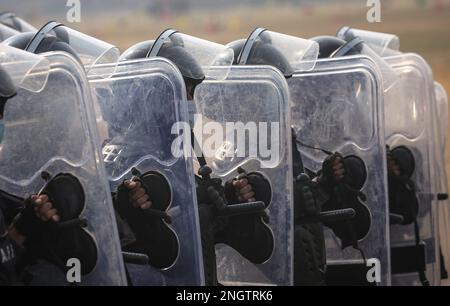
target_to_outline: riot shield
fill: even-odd
[[[220,283],[226,285],[291,285],[293,281],[293,208],[291,142],[289,101],[287,85],[284,76],[276,69],[269,67],[242,66],[244,67],[210,67],[209,76],[196,89],[194,99],[197,111],[201,116],[195,121],[194,133],[207,163],[213,170],[213,175],[225,181],[237,176],[241,168],[266,179],[271,185],[263,191],[269,194],[270,200],[266,203],[265,216],[258,216],[260,223],[271,236],[269,244],[248,234],[245,217],[224,231],[236,234],[227,241],[216,245],[217,276]],[[256,261],[242,245],[262,245],[260,250],[249,250],[265,256]],[[230,247],[239,244],[231,239],[242,240],[241,247]]]
[[[434,86],[431,70],[427,64],[420,56],[413,54],[403,54],[385,58],[386,62],[393,67],[399,79],[398,83],[385,93],[385,118],[386,142],[392,150],[399,148],[410,155],[410,176],[415,185],[418,201],[417,221],[409,225],[391,225],[391,245],[393,258],[397,258],[393,264],[393,285],[418,285],[426,283],[425,277],[432,286],[440,283],[439,266],[439,248],[437,214],[437,204],[439,200],[439,175],[437,164],[443,162],[440,147],[435,145],[438,140],[437,113],[435,101]],[[413,267],[404,267],[401,263],[407,255]],[[417,274],[417,270],[426,270],[425,275]]]
[[[437,110],[439,121],[440,142],[436,146],[440,146],[441,154],[444,158],[441,165],[436,166],[439,172],[440,182],[439,188],[447,194],[448,194],[448,178],[445,160],[445,155],[447,139],[448,123],[448,98],[445,90],[441,84],[435,82],[435,95],[437,106]],[[448,238],[448,233],[450,230],[450,209],[447,200],[444,204],[439,206],[438,217],[440,244],[446,270],[450,267],[450,242]]]
[[[0,152],[0,191],[26,200],[31,194],[47,194],[62,220],[47,231],[37,249],[47,256],[30,268],[30,272],[33,276],[32,284],[40,285],[44,284],[61,285],[67,284],[66,272],[78,260],[81,285],[125,285],[126,281],[117,231],[110,195],[103,164],[99,158],[100,154],[89,86],[82,68],[74,59],[63,53],[50,53],[42,57],[26,53],[24,58],[17,55],[20,50],[10,48],[0,53],[13,61],[1,63],[7,71],[12,71],[12,79],[17,81],[19,87],[16,96],[6,103],[4,118],[6,129]],[[30,55],[39,59],[34,62],[29,60]],[[7,54],[11,49],[15,55]],[[72,246],[76,252],[71,254]]]
[[[447,192],[448,188],[442,180],[444,167],[444,155],[441,149],[442,142],[441,138],[442,128],[439,124],[433,79],[430,67],[420,56],[412,54],[402,54],[399,50],[400,43],[398,37],[389,34],[366,31],[357,29],[344,28],[339,31],[338,36],[345,37],[359,36],[370,44],[379,55],[384,57],[388,64],[392,66],[399,82],[389,88],[385,88],[385,109],[386,143],[398,153],[405,153],[398,156],[408,165],[410,177],[415,184],[419,202],[418,220],[409,226],[398,225],[391,227],[392,262],[393,280],[393,284],[409,285],[414,284],[439,284],[439,273],[438,262],[439,256],[437,211],[441,208],[431,204],[447,203]],[[420,272],[417,277],[417,272],[425,270],[427,275]],[[423,262],[426,262],[425,268]]]
[[[186,92],[182,76],[172,63],[162,58],[154,58],[145,60],[121,62],[111,77],[94,76],[90,78],[90,84],[96,100],[96,115],[108,179],[112,190],[116,190],[122,181],[139,175],[143,184],[147,184],[147,191],[153,203],[151,216],[150,211],[136,210],[136,214],[148,214],[148,219],[140,220],[123,218],[133,230],[138,240],[140,234],[135,229],[136,222],[147,222],[150,231],[141,241],[142,249],[136,250],[132,247],[124,249],[148,257],[148,262],[130,262],[126,264],[133,285],[202,285],[204,282],[200,235],[192,161],[188,156],[190,142],[177,142],[179,131],[176,124],[187,123],[187,111]],[[159,178],[154,184],[146,179]]]
[[[347,197],[342,198],[346,205],[350,205],[357,213],[352,221],[354,230],[358,229],[356,235],[351,239],[341,236],[335,227],[325,227],[325,238],[327,258],[327,273],[334,271],[341,271],[340,278],[347,279],[349,273],[357,268],[364,279],[367,271],[366,260],[373,259],[379,261],[381,276],[377,281],[384,285],[390,285],[389,227],[385,151],[383,121],[382,87],[380,76],[374,62],[361,56],[342,59],[332,59],[318,60],[315,69],[309,72],[296,72],[288,81],[291,97],[292,124],[296,133],[298,148],[302,155],[305,168],[316,173],[322,168],[322,163],[327,156],[326,152],[339,152],[344,158],[344,163],[348,171],[346,160],[359,160],[360,166],[364,167],[365,176],[356,187],[366,197],[358,196],[356,203]],[[358,211],[366,211],[359,215]]]
[[[435,81],[435,94],[437,106],[437,112],[439,116],[439,125],[440,137],[441,149],[445,156],[445,148],[447,139],[448,121],[449,112],[448,97],[446,92],[443,86]]]

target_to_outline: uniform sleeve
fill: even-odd
[[[24,199],[5,193],[0,191],[0,209],[3,214],[4,219],[7,225],[10,225],[16,216],[25,206]]]

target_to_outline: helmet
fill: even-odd
[[[92,73],[90,68],[97,64],[105,64],[116,63],[119,57],[119,52],[116,47],[97,39],[74,30],[59,23],[52,21],[43,26],[37,33],[22,33],[9,38],[3,43],[35,54],[53,51],[60,51],[67,52],[80,62],[85,67],[88,74]]]
[[[333,36],[318,36],[310,39],[319,44],[319,58],[327,58],[348,56],[361,54],[363,46],[364,41],[359,38],[355,37],[347,41],[337,37]]]
[[[243,55],[242,52],[248,41],[244,39],[240,39],[232,42],[228,44],[234,51],[235,56],[234,64],[249,65],[266,65],[273,66],[280,70],[286,78],[292,77],[294,70],[291,66],[288,61],[280,51],[275,47],[269,43],[266,43],[261,41],[255,42],[248,55],[247,59],[243,59]]]
[[[200,83],[205,79],[205,75],[201,66],[182,46],[170,42],[166,42],[161,46],[155,56],[158,56],[166,58],[174,63],[178,68],[186,81],[192,81],[190,82]],[[120,60],[127,60],[140,59],[150,57],[150,53],[155,45],[155,40],[149,40],[137,44],[131,47],[122,54]]]
[[[365,41],[376,53],[382,57],[396,55],[400,52],[400,40],[398,36],[391,34],[376,32],[368,31],[359,29],[351,28],[346,26],[341,28],[338,32],[336,36],[347,41],[348,41],[356,37],[359,37]]]
[[[332,36],[317,36],[310,39],[320,44],[319,45],[319,58],[328,58],[339,48],[343,46],[346,42],[346,41],[336,37]]]
[[[287,78],[291,77],[296,70],[311,70],[314,66],[318,51],[318,46],[315,42],[279,33],[272,32],[262,28],[258,28],[252,32],[248,39],[243,39],[237,40],[228,44],[234,51],[235,55],[234,60],[234,64],[241,65],[269,65],[278,68],[283,74]]]
[[[38,54],[53,51],[63,51],[68,53],[71,55],[81,63],[82,63],[77,53],[69,44],[62,40],[57,37],[48,35],[42,39],[41,43],[37,47],[34,51],[29,50],[29,45],[36,35],[35,33],[31,32],[27,32],[25,33],[20,33],[9,38],[4,41],[3,44],[23,50]]]
[[[336,49],[330,56],[331,57],[338,57],[355,55],[364,54],[363,49],[365,46],[364,42],[361,38],[357,37],[355,37],[347,42],[343,45]]]
[[[362,38],[350,34],[345,37],[346,40],[332,36],[323,36],[315,37],[311,39],[319,44],[319,52],[321,58],[333,58],[357,55],[363,55],[372,59],[378,66],[383,78],[383,84],[384,90],[388,90],[398,81],[393,70]]]
[[[173,30],[166,30],[159,36],[157,40],[151,40],[138,43],[131,47],[122,54],[120,60],[129,60],[147,58],[157,56],[166,58],[174,63],[178,67],[186,82],[190,82],[198,84],[202,82],[205,78],[205,74],[200,64],[185,48],[182,37],[175,34],[179,33]]]
[[[184,79],[189,95],[193,97],[196,86],[202,82],[206,77],[209,67],[216,66],[230,66],[233,61],[233,52],[231,48],[184,34],[171,29],[167,29],[155,40],[144,41],[131,47],[122,54],[120,60],[129,60],[156,57],[157,56],[163,57],[173,62],[178,68]]]
[[[14,13],[8,12],[3,12],[1,13],[0,14],[0,23],[6,26],[19,32],[33,32],[37,31],[37,29],[27,22],[21,18],[16,16]]]

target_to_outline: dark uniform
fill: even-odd
[[[22,208],[22,204],[20,200],[15,201],[0,195],[0,285],[4,286],[11,285],[15,285],[19,284],[17,265],[17,257],[20,250],[19,246],[8,236],[8,228],[14,218],[21,209]]]

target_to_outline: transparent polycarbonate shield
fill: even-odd
[[[96,102],[96,117],[103,149],[103,157],[111,188],[114,192],[122,181],[133,177],[132,168],[136,168],[143,175],[152,171],[164,177],[170,187],[170,200],[165,211],[171,217],[171,222],[164,222],[163,227],[172,233],[168,238],[175,239],[178,247],[177,253],[168,265],[162,268],[156,268],[154,264],[127,264],[133,285],[202,285],[204,281],[196,196],[192,162],[187,153],[190,148],[190,142],[178,142],[185,136],[180,129],[185,122],[188,128],[183,131],[190,132],[187,116],[186,94],[182,76],[172,63],[162,58],[155,58],[129,62],[121,62],[117,67],[116,73],[108,78],[99,77],[89,79]],[[152,190],[152,186],[148,186],[150,192],[162,192],[163,190]],[[147,222],[159,222],[161,220],[153,218]],[[150,249],[161,247],[160,245],[149,245]]]
[[[120,56],[120,52],[117,47],[88,35],[77,31],[57,22],[49,22],[40,29],[29,43],[26,50],[32,53],[39,53],[49,51],[49,46],[55,47],[58,43],[58,50],[62,50],[76,54],[84,67],[88,76],[95,75],[111,75],[115,69],[115,65],[103,66],[101,71],[92,68],[97,65],[108,64],[112,64],[117,62]]]
[[[435,81],[435,97],[437,105],[437,113],[439,117],[439,126],[440,138],[441,150],[445,156],[445,147],[447,138],[448,122],[449,111],[448,98],[447,94],[443,86]]]
[[[8,38],[17,34],[19,34],[19,32],[9,27],[2,24],[0,24],[0,42],[1,42]]]
[[[346,27],[342,27],[338,32],[336,36],[347,41],[352,39],[356,37],[360,37],[366,43],[375,51],[382,57],[390,55],[392,52],[399,51],[400,47],[400,41],[398,36],[392,34],[376,32],[359,29],[357,29]]]
[[[369,231],[357,243],[367,258],[379,259],[381,266],[381,284],[390,285],[390,269],[388,215],[388,206],[383,118],[382,90],[379,73],[374,63],[365,57],[352,57],[354,58],[318,60],[314,71],[294,74],[288,81],[291,95],[291,104],[292,124],[294,128],[305,168],[317,173],[322,167],[322,163],[327,156],[324,152],[306,147],[311,146],[333,152],[338,152],[345,156],[357,156],[364,162],[367,174],[367,178],[361,190],[368,198],[361,202],[369,209],[371,218]],[[339,264],[364,263],[361,253],[350,246],[343,249],[341,239],[330,229],[325,227],[327,264]]]
[[[35,55],[15,48],[0,44],[0,62],[3,68],[9,75],[16,86],[22,88],[35,92],[42,90],[43,86],[45,86],[47,81],[49,66],[49,62],[44,57]]]
[[[357,55],[355,54],[366,56],[376,63],[379,71],[380,71],[382,79],[382,85],[385,91],[389,90],[396,83],[397,79],[395,72],[381,57],[373,48],[372,45],[367,44],[363,39],[359,37],[350,36],[346,37],[347,43],[335,51],[331,56],[335,58],[344,56]]]
[[[14,29],[19,32],[32,32],[37,31],[37,29],[23,19],[10,12],[4,12],[0,13],[0,23]]]
[[[223,69],[230,69],[226,79],[208,78],[196,88],[195,97],[196,110],[202,116],[195,121],[194,130],[198,143],[201,144],[207,164],[212,168],[214,176],[221,178],[224,182],[237,176],[239,166],[247,171],[260,173],[270,182],[272,195],[271,200],[266,209],[270,221],[265,224],[273,234],[274,247],[260,251],[270,254],[263,263],[253,263],[236,250],[225,244],[218,244],[216,248],[218,277],[220,283],[226,285],[291,285],[293,280],[293,237],[293,210],[290,117],[287,85],[284,77],[279,71],[271,67],[235,66],[231,68],[211,68],[219,76],[223,75]],[[246,238],[244,232],[242,238],[249,243],[253,243],[252,238]]]
[[[72,217],[86,219],[87,226],[82,228],[83,241],[96,245],[89,254],[83,254],[90,257],[90,268],[82,268],[81,285],[126,285],[126,280],[111,199],[103,164],[100,159],[100,154],[89,86],[82,68],[74,59],[63,53],[46,54],[40,62],[48,62],[48,71],[28,71],[28,77],[33,78],[32,74],[46,74],[42,88],[37,92],[19,87],[16,96],[7,102],[4,113],[5,133],[0,148],[0,190],[24,198],[39,193],[46,183],[41,175],[46,173],[52,178],[68,175],[81,185],[80,190],[69,196],[79,199],[75,204],[81,211],[80,215]],[[44,269],[38,278],[47,283],[55,281],[48,270]],[[61,271],[62,283],[56,282],[58,286],[66,282],[65,271]],[[62,205],[67,203],[52,203]]]
[[[433,80],[431,70],[428,65],[420,56],[413,54],[404,54],[385,58],[386,62],[393,67],[399,79],[396,85],[385,93],[385,119],[386,141],[392,150],[400,146],[405,146],[411,150],[415,161],[415,169],[411,178],[415,182],[419,205],[419,211],[417,219],[420,240],[424,241],[426,248],[426,276],[432,285],[439,284],[440,277],[439,273],[439,250],[437,212],[437,205],[442,205],[436,200],[439,192],[439,174],[437,169],[437,164],[443,161],[440,146],[435,144],[438,138],[437,129],[438,122]],[[410,245],[415,245],[416,236],[414,230],[414,225],[393,225],[391,229],[391,247]],[[407,285],[420,284],[417,272],[406,275],[393,275],[393,284]]]
[[[448,123],[448,99],[446,91],[441,84],[435,82],[435,97],[437,105],[437,110],[439,121],[439,143],[437,144],[440,148],[443,159],[437,166],[439,172],[440,182],[439,187],[442,193],[444,190],[447,195],[448,193],[448,178],[447,169],[445,161],[445,155],[447,139]],[[444,259],[445,267],[450,267],[450,258],[448,254],[450,254],[450,238],[448,234],[450,230],[450,213],[449,200],[442,202],[439,206],[438,218],[440,243],[441,249]]]
[[[318,57],[319,49],[319,45],[313,41],[270,31],[263,28],[258,28],[253,31],[247,39],[245,44],[236,62],[241,65],[260,65],[262,60],[266,60],[270,63],[270,59],[264,57],[271,57],[270,53],[275,51],[271,48],[275,48],[286,60],[294,70],[307,71],[314,68],[315,61]],[[292,72],[286,71],[282,71],[286,76]]]

